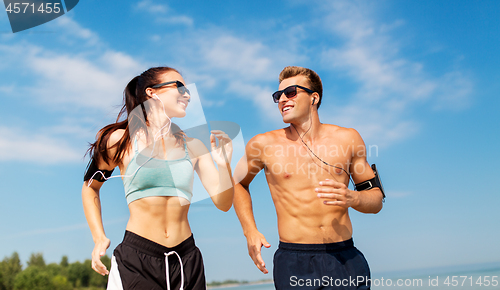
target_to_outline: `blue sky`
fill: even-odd
[[[126,82],[151,66],[167,65],[180,69],[188,83],[196,84],[207,121],[231,121],[240,125],[244,142],[259,133],[285,127],[270,94],[278,88],[278,73],[287,65],[305,66],[315,70],[323,79],[324,95],[320,111],[320,121],[358,129],[367,144],[379,148],[369,159],[381,172],[387,196],[383,211],[376,215],[366,215],[351,211],[355,243],[368,259],[374,273],[481,263],[500,263],[499,228],[500,189],[496,188],[499,140],[500,42],[500,4],[496,1],[272,1],[125,1],[82,1],[69,13],[53,21],[26,31],[12,34],[6,13],[0,13],[0,180],[2,184],[0,208],[0,259],[17,250],[25,262],[32,252],[43,252],[47,262],[58,262],[64,254],[72,261],[90,258],[93,242],[84,217],[80,195],[87,143],[92,142],[98,129],[114,120]],[[250,280],[272,278],[260,273],[247,255],[246,242],[233,209],[224,214],[205,200],[192,204],[189,218],[197,243],[204,255],[207,280],[239,279]],[[101,190],[106,233],[112,242],[108,255],[122,239],[128,215],[122,183],[111,179]],[[264,176],[260,174],[251,186],[257,225],[273,247],[264,251],[264,259],[270,268],[278,241],[275,213]]]

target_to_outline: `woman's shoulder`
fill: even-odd
[[[186,145],[189,151],[193,152],[197,156],[201,155],[196,153],[201,153],[203,154],[207,152],[208,152],[208,150],[204,143],[200,140],[196,138],[186,137],[185,136]]]
[[[185,140],[188,147],[192,146],[194,147],[198,147],[202,146],[206,148],[205,144],[199,139],[190,137],[185,137]]]
[[[124,134],[126,134],[126,130],[124,129],[117,129],[110,135],[107,143],[107,147],[108,149],[115,145],[117,143],[123,138]]]

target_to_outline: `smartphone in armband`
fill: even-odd
[[[356,184],[355,185],[356,190],[359,191],[368,190],[377,187],[379,188],[383,195],[383,199],[385,202],[385,195],[382,183],[380,177],[379,172],[378,172],[375,164],[372,164],[371,167],[374,173],[375,177],[369,180]]]
[[[383,199],[385,200],[385,195],[383,185],[380,176],[378,172],[375,164],[372,164],[371,167],[375,175],[376,181],[376,183],[380,189],[383,195]]]

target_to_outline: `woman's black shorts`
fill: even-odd
[[[126,290],[131,289],[150,290],[148,289],[161,290],[166,289],[177,290],[181,288],[187,290],[192,290],[206,289],[206,285],[203,262],[201,252],[196,246],[192,235],[178,245],[171,248],[166,247],[128,231],[126,231],[123,242],[117,246],[113,253],[112,262],[108,283],[108,290],[122,289]],[[166,270],[168,264],[168,273]]]

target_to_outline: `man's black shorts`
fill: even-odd
[[[183,289],[188,290],[202,290],[206,289],[206,285],[203,262],[201,253],[196,246],[192,235],[178,245],[171,248],[165,247],[152,241],[128,231],[126,231],[123,242],[117,246],[113,254],[112,261],[107,290],[135,289],[146,290],[160,290],[167,289],[176,290],[180,289],[183,279]],[[167,286],[166,258],[168,261],[168,276],[170,287]]]
[[[370,280],[370,270],[367,262],[363,255],[354,245],[352,239],[341,242],[326,244],[297,244],[280,242],[279,247],[274,256],[274,269],[273,274],[275,286],[277,290],[288,289],[370,289],[370,283],[365,282]]]

